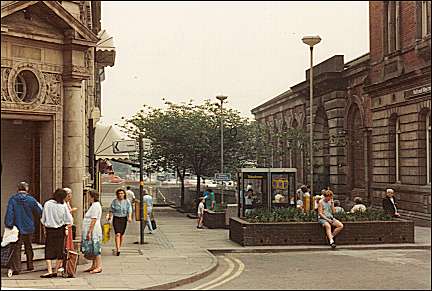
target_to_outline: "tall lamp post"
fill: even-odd
[[[220,95],[215,97],[219,100],[220,100],[221,104],[221,145],[221,174],[225,173],[224,172],[223,161],[223,123],[224,119],[223,114],[223,103],[227,98],[227,96]],[[222,180],[221,195],[221,206],[224,202],[224,198],[223,200],[224,192],[224,185]]]
[[[310,80],[310,132],[310,188],[311,186],[310,192],[312,198],[314,192],[313,191],[314,182],[313,175],[313,47],[321,41],[321,38],[318,36],[306,36],[302,38],[302,41],[310,47],[310,72],[309,76]],[[310,200],[313,201],[313,199]]]

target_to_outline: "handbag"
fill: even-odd
[[[94,260],[96,257],[94,250],[93,240],[83,240],[81,246],[81,250],[84,255],[84,259],[85,258],[88,260]]]
[[[151,223],[152,227],[153,230],[157,229],[157,225],[155,220],[153,219],[155,218],[151,219]]]
[[[110,239],[111,224],[108,222],[104,224],[103,225],[103,238],[102,243],[105,243],[109,241]]]

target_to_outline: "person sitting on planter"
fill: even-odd
[[[352,208],[350,212],[353,213],[358,212],[362,212],[366,211],[367,208],[366,207],[362,202],[362,201],[361,197],[355,197],[354,200],[355,205]]]
[[[335,210],[333,198],[333,193],[331,190],[327,190],[324,195],[324,197],[319,201],[318,208],[318,221],[320,225],[322,225],[325,230],[327,236],[330,244],[332,248],[335,248],[336,246],[334,239],[337,234],[343,229],[343,225],[341,222],[334,218],[333,214],[335,213]],[[332,233],[332,227],[336,228]]]
[[[387,189],[386,192],[386,197],[383,198],[382,203],[383,208],[385,213],[386,213],[394,217],[400,217],[400,214],[398,213],[396,199],[394,195],[394,190],[392,189]]]
[[[335,212],[335,214],[345,214],[345,210],[340,206],[340,201],[338,200],[334,200]]]

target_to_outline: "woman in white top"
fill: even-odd
[[[352,208],[350,212],[352,213],[359,212],[363,212],[367,210],[367,207],[362,203],[362,199],[359,197],[355,197],[354,200],[355,205]]]
[[[92,260],[92,266],[88,269],[84,271],[93,274],[102,272],[101,247],[102,238],[103,238],[101,223],[102,209],[101,205],[99,201],[99,193],[94,190],[90,190],[89,194],[91,206],[86,213],[83,220],[82,231],[82,240],[81,249],[84,254],[85,258]]]
[[[66,191],[62,189],[58,189],[53,193],[53,198],[47,201],[44,206],[41,219],[41,223],[43,224],[46,237],[45,242],[45,257],[47,265],[48,273],[41,275],[42,278],[48,278],[57,277],[57,271],[61,266],[63,261],[65,246],[66,226],[73,224],[73,218],[68,209],[64,201],[67,195]],[[57,261],[54,274],[52,270],[52,260],[56,259]]]

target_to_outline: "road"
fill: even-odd
[[[342,289],[389,289],[393,290],[400,289],[431,289],[431,250],[333,250],[335,251],[274,253],[240,254],[229,254],[218,256],[219,266],[216,271],[207,277],[188,285],[181,286],[177,289],[213,290],[237,290],[244,289],[253,290],[276,289],[282,290],[291,289],[325,289],[329,290]]]

